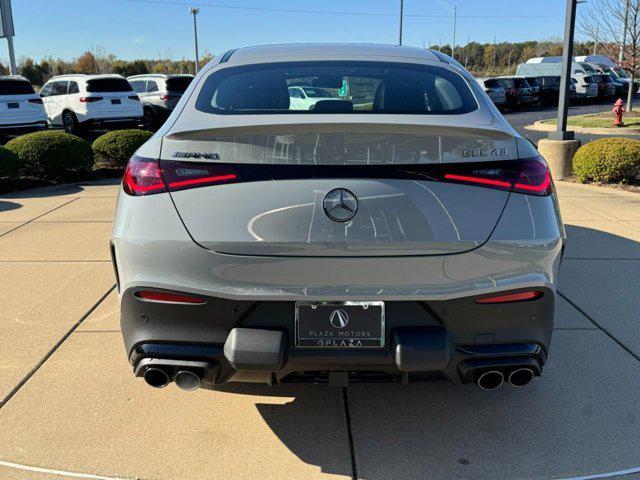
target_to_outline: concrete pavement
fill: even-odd
[[[239,478],[260,479],[360,478],[365,479],[568,478],[640,468],[640,367],[640,294],[640,195],[607,189],[558,182],[562,211],[570,238],[562,271],[553,348],[544,376],[525,389],[504,388],[494,392],[482,392],[474,387],[438,383],[409,385],[354,385],[345,390],[333,390],[321,385],[261,386],[236,386],[217,391],[183,392],[173,386],[157,392],[133,377],[123,349],[107,241],[117,188],[114,182],[36,190],[0,197],[0,472],[0,479],[90,478],[199,479]],[[639,478],[631,473],[622,478]]]

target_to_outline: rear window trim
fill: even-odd
[[[213,92],[224,79],[233,74],[244,70],[267,69],[295,64],[297,66],[311,66],[320,64],[371,67],[383,65],[393,65],[394,67],[421,71],[437,69],[443,70],[460,78],[460,84],[465,86],[466,91],[473,102],[472,108],[467,109],[463,112],[451,111],[444,111],[436,113],[409,111],[372,111],[354,110],[353,112],[325,113],[331,115],[405,115],[428,116],[457,116],[477,112],[480,108],[480,104],[467,79],[461,74],[453,69],[438,65],[431,65],[407,62],[379,61],[374,60],[370,61],[321,60],[307,61],[285,61],[258,63],[229,67],[215,70],[204,80],[195,99],[194,107],[197,111],[208,114],[229,116],[240,115],[323,115],[311,111],[299,110],[252,110],[232,111],[215,108],[209,105]]]

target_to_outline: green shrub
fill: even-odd
[[[624,183],[635,182],[640,178],[640,141],[624,138],[605,138],[590,142],[579,148],[573,159],[573,169],[580,182]]]
[[[139,147],[143,145],[152,135],[150,132],[143,130],[137,130],[118,130],[109,132],[97,138],[94,142],[92,146],[96,161],[96,166],[113,168],[124,167],[129,159]]]
[[[93,153],[88,142],[78,137],[59,131],[43,131],[23,135],[9,141],[4,147],[13,152],[20,159],[20,174],[31,177],[37,177],[45,179],[58,178],[63,178],[72,172],[85,171],[90,169],[93,163]]]
[[[20,161],[16,154],[6,148],[0,146],[0,177],[14,177],[18,174],[20,167]]]

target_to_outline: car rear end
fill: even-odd
[[[531,144],[516,135],[469,74],[434,54],[433,59],[335,54],[337,59],[279,56],[270,63],[263,55],[212,66],[200,73],[174,113],[173,122],[163,127],[129,162],[118,201],[111,246],[121,305],[121,323],[126,350],[135,373],[157,388],[174,381],[183,389],[234,381],[267,383],[309,381],[343,385],[356,381],[408,381],[445,378],[458,383],[474,382],[490,390],[506,380],[519,387],[542,373],[551,337],[556,284],[564,233],[548,169]],[[314,111],[291,111],[287,86],[302,80],[336,93],[336,98],[317,103]],[[357,98],[364,107],[354,111],[352,99]]]
[[[505,90],[497,79],[484,79],[483,82],[485,92],[496,106],[501,107],[506,103],[506,99]]]
[[[531,90],[531,103],[536,104],[540,103],[541,99],[541,91],[542,83],[540,77],[527,77],[526,79],[529,86]]]
[[[117,128],[125,126],[133,127],[141,124],[143,120],[143,112],[139,97],[132,89],[130,84],[125,78],[117,76],[107,76],[103,77],[89,77],[84,86],[84,90],[78,94],[79,108],[75,113],[81,126],[92,128]]]
[[[45,129],[47,125],[47,119],[42,99],[35,92],[32,86],[26,79],[10,77],[0,78],[0,134],[15,134],[31,132]]]

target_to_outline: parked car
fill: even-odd
[[[521,137],[500,115],[475,80],[457,61],[439,51],[386,45],[293,45],[241,48],[217,57],[201,70],[199,80],[173,121],[141,147],[128,162],[120,189],[111,240],[126,354],[135,374],[156,388],[174,382],[183,389],[229,382],[325,382],[342,387],[353,381],[414,381],[439,378],[496,389],[504,382],[521,387],[540,375],[549,352],[559,267],[565,236],[548,167],[531,143]],[[313,109],[292,107],[288,87],[310,78],[319,89],[341,90],[359,102],[357,111],[347,95],[317,101]]]
[[[144,116],[149,127],[155,129],[162,125],[173,110],[187,88],[193,79],[193,75],[183,74],[147,74],[127,77],[133,89],[138,95],[142,103]]]
[[[539,104],[541,99],[541,89],[542,85],[541,78],[543,77],[525,77],[531,89],[531,98],[532,96],[531,104]]]
[[[506,97],[506,107],[509,108],[514,109],[531,105],[533,101],[532,91],[525,77],[513,76],[509,77],[505,76],[503,77],[497,77],[505,91]]]
[[[310,86],[290,86],[288,90],[290,101],[290,105],[292,109],[299,110],[301,109],[306,110],[312,109],[318,101],[331,99],[335,97],[326,89]]]
[[[21,76],[10,75],[0,76],[0,134],[2,136],[36,131],[45,129],[47,125],[47,120],[42,100],[36,93],[28,80]]]
[[[506,103],[506,97],[505,90],[499,80],[494,78],[478,78],[477,81],[495,105],[499,107],[503,107]]]
[[[616,86],[613,80],[609,74],[597,74],[592,76],[596,81],[598,88],[598,98],[602,100],[606,100],[612,98],[616,93]]]
[[[560,87],[560,80],[561,80],[559,76],[542,76],[537,78],[541,79],[540,80],[540,103],[543,105],[557,105],[558,103]]]
[[[92,75],[73,74],[53,77],[41,88],[40,95],[43,100],[48,119],[51,125],[64,127],[66,132],[77,134],[85,130],[96,128],[107,128],[131,126],[139,126],[143,121],[143,112],[139,97],[133,91],[128,81],[120,75],[108,74]]]
[[[577,74],[572,74],[572,82],[575,86],[576,90],[576,94],[577,100],[585,100],[583,101],[595,100],[598,96],[598,85],[595,77],[591,75]]]

